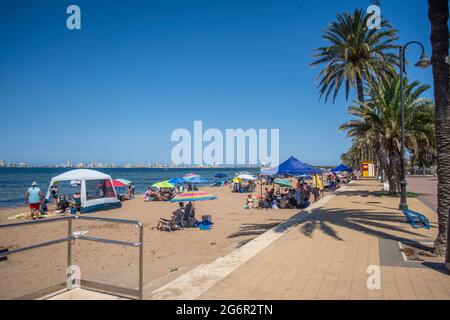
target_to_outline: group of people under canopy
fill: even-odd
[[[331,171],[324,174],[324,178],[326,182],[329,189],[334,190],[340,187],[342,182],[343,183],[347,183],[358,178],[356,176],[353,172],[353,169],[344,165],[345,164],[342,164],[332,169],[331,170]]]
[[[249,174],[245,173],[241,174],[239,174],[235,177],[232,180],[232,192],[245,193],[250,193],[254,192],[256,187],[256,183],[255,182],[256,178]]]
[[[94,170],[84,169],[75,169],[52,178],[45,197],[40,207],[40,212],[45,213],[48,209],[47,205],[52,201],[55,203],[56,211],[60,213],[68,212],[73,213],[79,212],[82,213],[87,213],[102,210],[117,208],[121,206],[121,202],[118,198],[114,185],[113,179],[108,175]]]
[[[254,208],[258,207],[263,208],[305,208],[310,205],[311,201],[316,202],[323,195],[323,191],[325,186],[324,177],[322,170],[314,168],[302,162],[294,157],[291,157],[276,167],[265,169],[261,169],[260,176],[265,179],[265,184],[270,185],[270,184],[280,186],[276,192],[274,188],[265,188],[264,194],[262,189],[264,183],[261,183],[261,194],[258,200],[253,195],[249,195],[244,208]],[[352,175],[353,170],[345,165],[341,165],[331,170],[330,175],[325,175],[325,179],[327,180],[327,184],[334,188],[340,185],[340,174],[345,172]],[[277,179],[277,177],[294,177],[298,180],[294,188],[292,182],[286,179]],[[309,184],[306,180],[312,180]]]

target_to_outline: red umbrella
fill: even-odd
[[[128,185],[123,182],[119,180],[112,180],[113,182],[113,186],[116,187],[124,187]]]

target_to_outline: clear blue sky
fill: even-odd
[[[316,78],[319,69],[310,68],[313,49],[324,44],[320,33],[337,14],[357,8],[366,8],[371,2],[367,0],[324,1],[288,0],[214,0],[102,1],[96,0],[48,1],[1,0],[0,5],[0,159],[40,164],[47,163],[90,161],[127,163],[170,162],[170,151],[174,144],[169,137],[175,128],[192,128],[194,120],[203,120],[205,128],[280,128],[280,160],[292,155],[313,164],[338,164],[340,155],[350,146],[350,141],[337,127],[348,119],[346,112],[348,104],[342,97],[334,104],[319,101]],[[420,0],[381,1],[383,15],[400,31],[401,43],[416,39],[425,44],[429,55],[431,51],[429,41],[430,26],[427,16],[427,1]],[[71,4],[80,5],[82,13],[82,30],[70,32],[66,27],[66,7]],[[408,67],[409,76],[424,83],[432,84],[431,69],[424,71]],[[419,51],[414,48],[407,54],[411,61],[418,57]]]

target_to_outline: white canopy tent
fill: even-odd
[[[52,178],[46,196],[47,201],[50,197],[50,190],[51,186],[63,181],[68,181],[72,183],[78,182],[81,188],[80,192],[81,194],[81,213],[85,213],[102,210],[117,208],[121,206],[120,200],[118,200],[117,195],[112,182],[111,176],[105,174],[98,171],[87,169],[75,169],[77,170],[72,170]]]

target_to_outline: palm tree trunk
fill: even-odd
[[[449,66],[445,60],[449,53],[449,30],[448,26],[449,12],[448,0],[429,0],[428,3],[429,10],[428,14],[431,25],[432,63],[433,68],[436,126],[438,174],[438,235],[435,241],[435,248],[437,253],[444,254],[447,237],[448,218],[450,206],[450,106],[450,73]]]
[[[381,148],[383,147],[377,146],[375,146],[376,150],[377,157],[380,165],[380,168],[382,172],[383,180],[385,180],[387,176],[387,169],[388,165],[387,156],[385,150]]]
[[[364,103],[365,101],[364,96],[363,83],[362,79],[358,76],[356,78],[357,90],[358,98],[359,102]]]
[[[391,146],[388,150],[388,155],[389,163],[387,166],[387,171],[389,186],[389,192],[392,194],[397,194],[399,191],[399,181],[402,179],[399,179],[398,174],[400,166],[400,160],[399,156]]]

